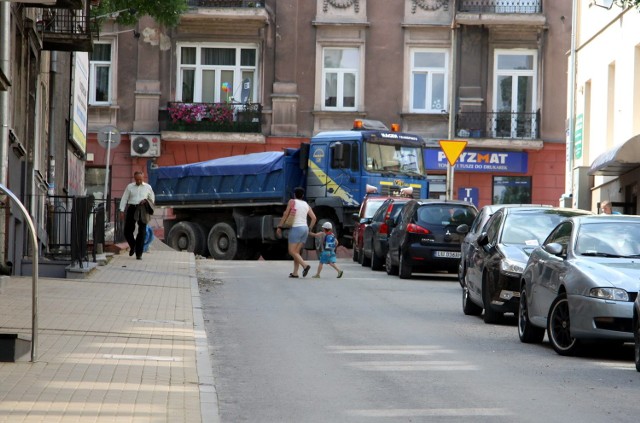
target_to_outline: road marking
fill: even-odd
[[[438,346],[389,346],[329,346],[325,347],[332,353],[339,354],[378,354],[401,355],[429,355],[442,353],[443,354],[450,354],[454,352],[451,350],[443,349]]]
[[[487,416],[509,416],[514,414],[510,411],[502,408],[436,408],[432,409],[364,409],[348,410],[347,414],[354,416],[373,417],[464,417]]]
[[[348,363],[349,366],[366,371],[461,371],[478,370],[478,367],[467,362],[463,361],[367,361],[363,362],[354,362]]]

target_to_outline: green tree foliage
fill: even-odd
[[[99,5],[92,8],[92,16],[102,16],[98,21],[104,20],[110,16],[115,18],[118,23],[128,25],[132,25],[136,23],[140,17],[147,15],[153,18],[160,24],[169,27],[175,27],[179,22],[181,14],[187,10],[187,0],[101,0]]]

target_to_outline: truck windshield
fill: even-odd
[[[364,152],[365,156],[366,171],[385,174],[387,173],[395,175],[399,174],[414,175],[424,175],[424,170],[422,152],[421,148],[409,146],[381,144],[369,142],[365,142]]]

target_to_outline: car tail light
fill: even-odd
[[[408,233],[421,234],[430,234],[431,232],[427,229],[416,224],[412,223],[407,226],[407,231]]]
[[[379,228],[378,233],[381,234],[388,234],[388,225],[384,223],[382,223]]]

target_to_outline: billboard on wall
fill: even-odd
[[[76,52],[74,55],[72,105],[71,140],[84,156],[86,152],[86,140],[87,130],[88,106],[89,57],[87,52]]]
[[[499,172],[522,173],[527,173],[528,167],[528,153],[515,151],[499,151],[465,150],[460,154],[454,167],[455,171],[484,172],[499,173]],[[439,149],[426,149],[424,153],[425,166],[427,170],[446,170],[447,166],[447,159],[445,153]]]

